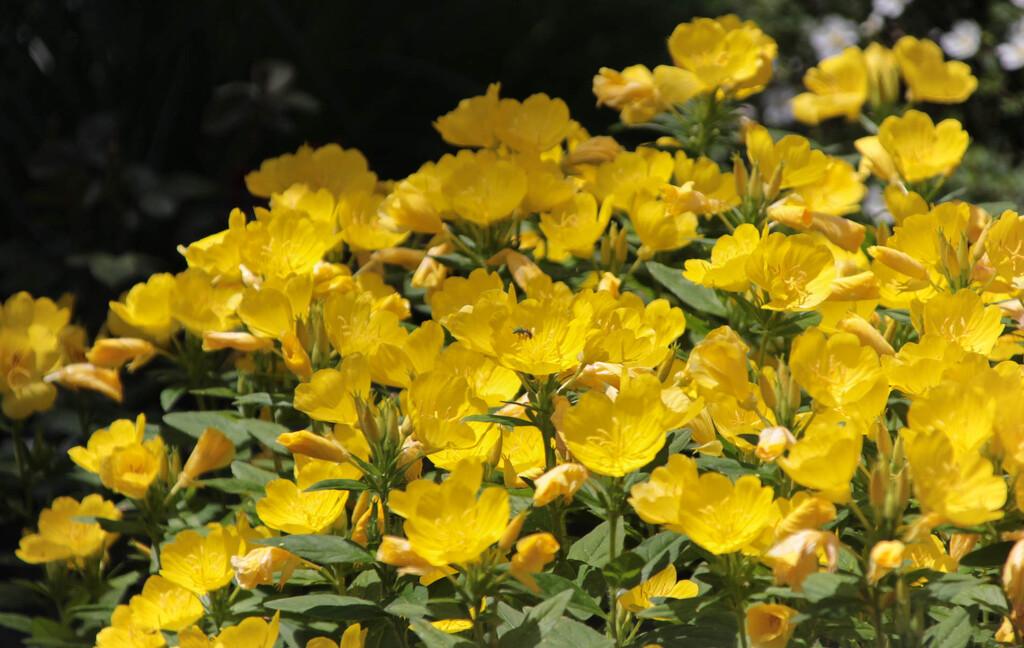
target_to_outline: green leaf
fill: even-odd
[[[1006,616],[1008,613],[1006,599],[1002,589],[998,585],[984,584],[967,590],[958,594],[949,601],[955,605],[967,607],[976,606],[991,613]]]
[[[410,624],[415,632],[423,642],[424,648],[475,648],[475,644],[464,639],[456,635],[446,633],[436,628],[429,622],[423,619],[418,618],[411,620]]]
[[[686,599],[677,599],[667,598],[661,603],[636,613],[638,617],[647,618],[674,619],[684,623],[691,623],[697,615],[698,609],[708,603],[708,599],[704,597],[695,597]]]
[[[348,622],[372,618],[380,616],[383,612],[378,606],[369,601],[353,597],[328,594],[311,594],[300,596],[265,601],[263,605],[269,609],[301,614],[327,620]]]
[[[195,482],[197,486],[208,487],[226,493],[239,495],[243,494],[252,493],[260,494],[264,492],[264,484],[260,482],[256,482],[235,478],[211,478],[204,480],[198,480]]]
[[[171,410],[183,394],[187,392],[187,388],[183,386],[170,386],[165,388],[161,391],[159,399],[160,399],[161,408],[165,411]]]
[[[606,520],[598,525],[588,534],[574,543],[567,554],[568,559],[584,562],[599,569],[603,568],[608,562],[609,555],[608,538],[609,525]],[[616,554],[622,551],[623,534],[622,517],[616,520]]]
[[[925,633],[926,645],[930,648],[963,648],[967,646],[971,638],[973,629],[970,620],[970,616],[964,608],[955,606],[941,622],[929,628]]]
[[[237,478],[246,482],[257,484],[264,487],[270,482],[280,478],[277,474],[256,467],[244,462],[238,461],[234,461],[231,465],[231,472]]]
[[[385,608],[386,613],[410,619],[429,617],[435,620],[465,618],[467,613],[458,599],[433,599],[417,602],[402,598],[398,598]]]
[[[818,572],[808,575],[803,584],[803,593],[807,600],[813,602],[818,602],[824,599],[842,596],[857,598],[857,590],[858,578],[852,575],[838,574],[833,574],[825,572]]]
[[[645,581],[675,562],[683,545],[687,538],[683,535],[669,531],[663,531],[645,540],[632,551],[643,559],[645,563],[640,575],[640,582]]]
[[[470,415],[463,418],[460,422],[482,422],[493,423],[509,427],[524,426],[534,426],[533,422],[526,420],[513,417],[491,414],[479,414],[477,415]]]
[[[973,551],[967,554],[960,560],[960,564],[964,566],[975,567],[987,567],[1000,566],[1004,565],[1011,550],[1015,543],[1014,541],[1006,541],[994,543]]]
[[[190,389],[188,393],[195,395],[201,395],[217,398],[234,399],[239,395],[233,390],[222,386],[218,386],[214,387],[199,389]]]
[[[652,277],[685,304],[701,312],[720,317],[725,317],[727,312],[724,306],[713,289],[696,284],[683,276],[682,270],[669,267],[659,263],[648,261],[646,267]]]
[[[949,602],[961,593],[984,584],[985,581],[966,574],[930,572],[927,576],[929,580],[921,590],[930,600],[941,602]]]
[[[502,636],[499,642],[499,648],[518,648],[528,646],[542,646],[541,639],[546,637],[558,621],[568,605],[573,593],[567,590],[560,593],[546,600],[534,607],[526,609],[526,615],[521,624],[511,629]]]
[[[0,627],[11,629],[21,633],[30,634],[32,630],[32,619],[25,615],[6,612],[0,612]]]
[[[314,563],[322,565],[342,563],[368,563],[373,562],[375,556],[364,548],[350,540],[336,536],[304,534],[259,539],[250,541],[256,544],[280,547]]]
[[[555,624],[546,632],[538,645],[538,648],[613,648],[615,644],[612,639],[583,624],[568,618],[563,617],[556,620]]]
[[[242,445],[249,441],[249,434],[235,419],[222,413],[212,412],[176,412],[163,415],[163,422],[169,426],[197,439],[205,432],[206,428],[211,427],[218,429],[223,433],[237,446]]]
[[[278,435],[290,432],[288,428],[278,424],[257,419],[242,419],[237,422],[244,429],[254,438],[275,453],[291,457],[291,453],[282,445],[277,441]]]
[[[269,407],[292,407],[292,402],[288,400],[284,394],[271,394],[264,392],[258,392],[238,396],[233,402],[234,405],[255,405]]]
[[[757,468],[746,466],[735,460],[724,457],[717,457],[705,455],[701,455],[695,459],[698,467],[702,472],[709,471],[721,473],[732,479],[736,479],[745,475],[756,474]]]
[[[640,583],[640,574],[647,561],[629,550],[622,553],[605,565],[602,571],[609,584],[617,588],[629,589]]]
[[[540,590],[538,594],[541,598],[550,598],[564,591],[571,591],[572,595],[566,609],[571,614],[579,619],[584,620],[594,615],[603,615],[604,613],[597,601],[583,590],[579,585],[567,579],[552,573],[540,573],[532,575]]]
[[[305,492],[321,491],[326,490],[336,490],[359,491],[367,490],[371,487],[363,482],[350,479],[327,479],[315,483],[306,489]]]

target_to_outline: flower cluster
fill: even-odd
[[[849,48],[812,69],[794,106],[801,121],[863,117],[870,133],[823,151],[801,134],[778,134],[737,115],[737,104],[769,84],[777,46],[758,26],[727,15],[678,25],[667,42],[674,65],[600,70],[593,83],[598,102],[620,111],[624,124],[659,129],[659,139],[630,150],[580,127],[560,98],[502,98],[497,83],[438,118],[433,126],[457,150],[396,181],[380,181],[360,152],[331,144],[269,159],[245,178],[258,206],[231,211],[223,230],[179,247],[186,268],[152,276],[109,305],[108,336],[88,348],[65,307],[19,294],[4,303],[0,324],[4,414],[19,420],[54,404],[53,382],[120,397],[119,368],[161,364],[163,421],[118,419],[67,453],[105,495],[57,498],[17,554],[93,591],[114,612],[95,637],[100,648],[274,645],[357,648],[366,645],[542,645],[541,636],[582,646],[713,645],[772,646],[856,637],[921,646],[965,624],[978,636],[1012,640],[1024,631],[1024,554],[1020,542],[1024,427],[1018,414],[1023,393],[1024,217],[940,196],[941,183],[958,168],[970,141],[961,124],[900,105],[900,78],[909,103],[965,101],[977,84],[966,64],[945,61],[936,44],[906,36],[893,47]],[[870,175],[880,182],[894,225],[873,225],[861,212]],[[102,588],[125,564],[139,573],[140,593]]]

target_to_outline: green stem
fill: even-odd
[[[33,478],[31,467],[29,463],[28,449],[23,437],[24,419],[13,420],[12,432],[15,456],[24,498],[24,518],[28,520],[34,517],[34,508],[31,490]]]
[[[609,525],[608,538],[609,542],[608,551],[608,562],[613,563],[617,557],[617,524],[620,510],[621,478],[614,477],[608,481],[605,491],[605,499],[607,519]],[[609,633],[617,647],[622,645],[619,628],[618,599],[615,586],[608,582],[609,596],[609,610],[608,625]]]

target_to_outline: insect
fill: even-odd
[[[522,337],[520,338],[533,339],[533,334],[530,330],[520,327],[518,327],[513,330],[513,334]]]

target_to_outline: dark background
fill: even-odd
[[[224,228],[231,207],[253,205],[241,178],[264,159],[293,151],[304,142],[317,145],[333,142],[362,151],[381,179],[399,179],[449,151],[430,122],[495,81],[502,82],[502,95],[521,99],[540,91],[566,99],[574,117],[595,134],[605,134],[618,117],[614,111],[596,108],[590,81],[600,67],[670,63],[665,43],[675,25],[699,15],[714,16],[733,11],[756,21],[780,43],[776,80],[796,86],[806,66],[816,61],[806,41],[806,17],[839,11],[858,21],[867,17],[871,2],[712,1],[700,2],[581,0],[402,2],[244,0],[146,2],[105,0],[6,0],[0,3],[0,299],[20,290],[55,297],[69,291],[77,294],[76,317],[94,337],[111,299],[154,272],[184,269],[175,247]],[[876,38],[889,45],[905,31],[922,36],[968,14],[983,22],[989,19],[989,4],[918,2]],[[993,105],[975,101],[968,129],[978,139],[980,127],[998,132],[998,147],[1015,152],[1021,130]]]

